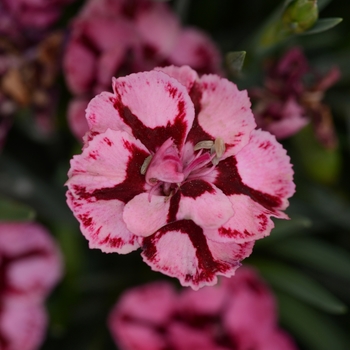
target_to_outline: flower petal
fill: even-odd
[[[144,177],[140,172],[141,167],[145,159],[149,155],[142,144],[127,133],[108,129],[105,133],[97,135],[84,149],[82,154],[73,158],[69,174],[67,198],[68,204],[79,221],[82,232],[89,241],[92,248],[99,248],[107,252],[115,251],[121,253],[127,253],[139,247],[136,238],[126,227],[122,217],[124,204],[143,191],[145,186]]]
[[[258,240],[268,235],[274,226],[273,222],[270,218],[271,215],[280,218],[289,218],[282,212],[271,211],[265,208],[261,205],[253,200],[248,196],[241,194],[237,195],[232,195],[228,197],[232,205],[235,214],[223,225],[219,229],[208,232],[208,237],[216,241],[223,242],[232,242],[241,243]]]
[[[123,220],[122,213],[123,213],[124,203],[118,200],[97,200],[81,198],[76,198],[69,190],[67,193],[67,203],[80,223],[80,229],[82,233],[89,242],[89,247],[100,249],[105,253],[116,252],[122,254],[126,254],[139,248],[137,237],[128,230]]]
[[[224,325],[228,332],[238,344],[238,348],[244,349],[255,348],[261,341],[265,339],[274,327],[276,320],[276,313],[275,300],[272,293],[262,281],[258,277],[253,270],[241,269],[237,272],[237,280],[236,284],[234,279],[226,283],[231,285],[234,290],[234,298],[230,298],[226,306],[223,321]],[[243,276],[239,273],[243,271]],[[252,333],[252,329],[256,330]]]
[[[167,223],[167,218],[170,205],[170,201],[164,196],[151,195],[147,193],[141,193],[128,202],[125,206],[123,215],[123,219],[128,229],[136,235],[145,237],[154,233]]]
[[[96,56],[91,52],[82,44],[76,40],[72,40],[67,47],[63,62],[64,66],[66,80],[69,87],[71,91],[75,94],[83,94],[89,92],[91,84],[94,79],[96,68]]]
[[[185,87],[178,81],[159,71],[151,71],[131,75],[113,80],[113,85],[115,93],[114,103],[113,104],[123,122],[131,128],[133,135],[143,143],[150,151],[155,152],[167,139],[172,138],[179,151],[181,150],[194,118],[194,111],[193,104],[189,96]]]
[[[243,183],[253,189],[275,197],[279,199],[280,203],[276,209],[285,209],[288,205],[288,199],[295,191],[295,186],[293,182],[293,171],[290,163],[290,159],[287,155],[281,144],[276,141],[275,137],[268,133],[260,130],[254,130],[251,135],[249,143],[249,147],[244,148],[236,155],[238,171]]]
[[[86,111],[86,116],[87,122],[91,132],[95,134],[105,132],[109,128],[113,130],[119,131],[123,131],[128,132],[131,136],[132,134],[131,128],[125,124],[114,107],[113,103],[114,99],[114,94],[107,92],[102,92],[102,93],[93,98],[88,105]]]
[[[194,84],[198,78],[198,75],[195,70],[186,65],[179,67],[172,65],[173,66],[162,67],[158,67],[153,70],[158,71],[160,71],[174,78],[187,88],[187,91],[190,92]]]
[[[144,161],[149,155],[144,146],[127,133],[112,130],[108,130],[104,133],[96,136],[83,151],[81,155],[74,156],[71,162],[71,167],[68,174],[69,178],[67,182],[69,189],[76,198],[83,198],[93,197],[96,199],[116,199],[126,202],[131,199],[136,195],[144,191],[145,182],[144,177],[140,172],[141,167]]]
[[[184,28],[181,32],[177,39],[176,43],[168,59],[172,63],[177,66],[181,66],[186,64],[192,67],[200,74],[204,74],[213,73],[220,74],[220,66],[221,56],[213,41],[203,32],[194,28]]]
[[[181,197],[177,216],[177,220],[183,220],[181,219],[191,220],[204,229],[213,229],[218,228],[227,222],[234,213],[231,203],[227,196],[218,188],[203,180],[193,180],[184,183],[181,187]]]
[[[88,105],[89,100],[82,98],[77,98],[71,100],[68,107],[68,123],[71,131],[75,137],[79,140],[81,140],[88,130],[88,125],[85,116],[85,111]]]
[[[207,239],[203,233],[203,229],[198,226],[191,220],[180,220],[162,227],[157,233],[143,239],[141,245],[143,249],[142,255],[145,262],[150,265],[152,269],[173,277],[177,277],[183,286],[191,286],[195,291],[206,285],[214,285],[217,281],[216,275],[232,276],[239,265],[239,260],[250,254],[252,243],[246,243],[242,245],[236,244],[224,244],[211,241]]]
[[[6,340],[5,347],[0,349],[14,349],[29,350],[38,349],[44,340],[47,323],[47,316],[44,306],[40,303],[33,302],[33,300],[25,297],[17,296],[6,297],[2,296],[5,300],[2,300],[2,306],[0,322],[0,339]]]
[[[143,41],[159,53],[160,57],[167,56],[172,50],[180,30],[180,26],[177,18],[173,12],[165,4],[155,3],[151,3],[139,12],[135,20],[135,24],[138,31],[142,36]]]
[[[195,126],[191,131],[188,138],[194,145],[203,140],[214,140],[221,137],[224,140],[226,147],[225,157],[235,154],[241,150],[249,141],[249,137],[251,132],[256,126],[254,118],[250,108],[251,104],[246,91],[239,91],[236,85],[226,79],[220,77],[215,75],[203,75],[192,90],[191,95],[195,105],[196,113],[197,118],[195,122]]]

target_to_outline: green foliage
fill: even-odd
[[[329,313],[339,314],[346,312],[347,306],[320,284],[305,274],[285,264],[278,262],[274,262],[270,260],[258,261],[256,264],[264,277],[270,284],[278,290],[283,291],[292,296]]]
[[[18,202],[5,197],[0,195],[0,221],[24,221],[33,220],[35,217],[35,211],[30,207]]]

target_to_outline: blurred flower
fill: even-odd
[[[90,127],[82,154],[74,157],[68,174],[67,191],[68,204],[79,221],[82,232],[89,241],[91,248],[98,248],[105,252],[129,253],[141,246],[144,261],[155,270],[178,278],[183,285],[197,289],[205,285],[214,285],[217,280],[216,275],[232,276],[242,260],[250,254],[255,240],[266,237],[274,226],[270,216],[288,218],[282,211],[288,206],[288,199],[294,192],[291,165],[285,151],[272,135],[260,130],[254,130],[255,124],[246,91],[239,91],[233,83],[216,75],[205,75],[198,77],[197,73],[187,66],[180,67],[171,66],[147,72],[133,74],[113,80],[113,93],[103,92],[90,102],[86,116]]]
[[[322,101],[325,91],[339,79],[340,71],[336,68],[331,69],[326,75],[321,76],[310,68],[306,58],[299,48],[295,47],[285,53],[281,59],[270,66],[264,82],[264,88],[255,88],[250,90],[250,95],[255,103],[253,110],[258,127],[273,133],[279,139],[289,137],[296,133],[307,124],[311,121],[314,127],[316,136],[323,145],[328,148],[333,148],[337,145],[337,141],[329,108]]]
[[[71,36],[65,53],[64,62],[66,80],[70,90],[75,96],[72,102],[75,106],[69,108],[69,121],[72,131],[77,138],[81,139],[88,130],[82,106],[87,106],[89,100],[96,94],[110,89],[111,78],[121,76],[135,72],[150,70],[157,66],[176,65],[189,65],[200,73],[220,73],[220,54],[215,45],[206,34],[197,29],[188,27],[182,28],[177,18],[166,3],[146,0],[90,0],[85,6],[78,17],[73,20],[71,28]]]
[[[160,350],[164,349],[181,350],[191,350],[195,349],[212,350],[297,350],[296,346],[288,334],[277,327],[275,300],[272,293],[254,270],[242,267],[232,279],[222,279],[220,284],[214,287],[206,287],[196,292],[192,290],[183,290],[178,294],[168,282],[155,282],[126,291],[114,307],[109,317],[108,324],[114,340],[121,350]]]
[[[5,350],[31,350],[38,349],[44,338],[47,321],[47,317],[43,301],[62,275],[62,266],[61,257],[56,244],[44,228],[34,223],[23,223],[1,222],[0,227],[0,349]]]
[[[3,0],[0,5],[0,138],[2,143],[16,113],[23,110],[28,114],[33,116],[34,122],[25,120],[28,132],[38,139],[52,135],[54,124],[54,115],[57,105],[57,92],[56,80],[61,66],[60,61],[63,39],[63,35],[60,31],[51,32],[49,27],[58,17],[62,10],[63,6],[73,0],[52,0],[48,1],[42,0]]]
[[[23,29],[36,30],[46,29],[56,21],[62,12],[63,7],[74,0],[1,0],[0,13],[6,11],[7,13],[7,17],[10,18],[13,23]],[[1,26],[7,26],[7,22],[4,22]],[[12,30],[9,25],[7,29]]]

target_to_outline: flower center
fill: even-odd
[[[151,187],[150,194],[154,193],[157,189],[162,189],[164,194],[168,196],[175,192],[181,185],[185,181],[197,179],[207,175],[212,172],[220,160],[225,151],[225,144],[222,138],[218,138],[214,141],[206,140],[197,143],[190,152],[180,154],[172,139],[168,138],[154,154],[146,158],[141,168],[141,174],[145,174],[145,180]]]

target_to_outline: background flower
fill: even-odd
[[[167,282],[156,282],[134,288],[124,292],[110,313],[108,324],[114,340],[121,350],[173,349],[178,350],[191,349],[224,350],[240,350],[247,349],[258,350],[265,349],[292,350],[297,349],[290,336],[277,326],[275,301],[272,293],[255,271],[249,268],[240,268],[234,278],[228,279],[223,278],[217,286],[204,288],[199,291],[185,290],[178,292]]]
[[[2,350],[37,350],[44,339],[47,325],[47,317],[44,305],[45,299],[61,277],[62,273],[62,263],[60,253],[56,244],[47,231],[40,224],[28,223],[0,222],[0,344]]]
[[[71,24],[71,34],[64,57],[65,77],[69,88],[75,97],[71,103],[68,118],[72,131],[80,140],[89,129],[85,122],[83,105],[87,106],[89,100],[98,93],[110,90],[111,78],[146,70],[150,70],[157,66],[171,65],[189,65],[200,73],[220,73],[221,56],[218,49],[208,35],[198,29],[190,27],[182,27],[175,14],[166,3],[144,0],[137,0],[127,1],[123,0],[101,1],[89,0]]]
[[[251,90],[251,95],[256,104],[254,108],[254,113],[258,126],[273,133],[277,138],[282,139],[293,135],[311,121],[314,126],[316,135],[321,143],[328,148],[335,148],[337,141],[333,126],[332,117],[329,108],[321,102],[324,96],[325,91],[330,87],[339,79],[340,73],[338,69],[334,67],[325,74],[323,76],[312,70],[308,63],[306,58],[300,48],[294,47],[287,51],[279,61],[270,64],[264,83],[264,89],[255,88]]]

